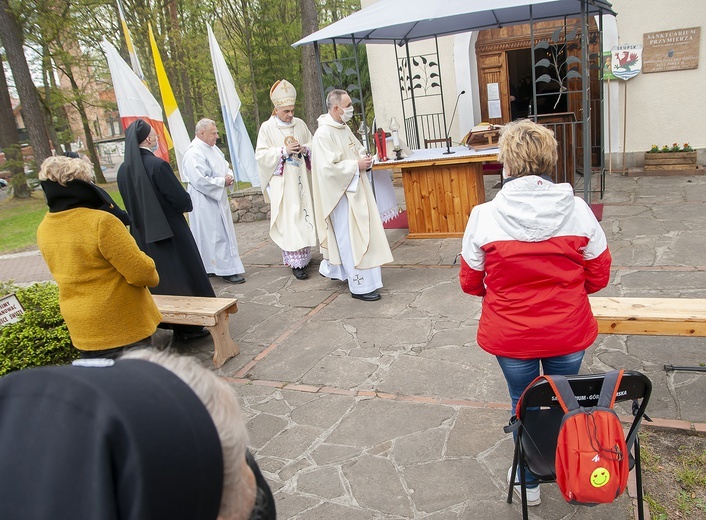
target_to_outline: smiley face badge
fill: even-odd
[[[607,469],[602,467],[598,467],[592,472],[590,479],[591,485],[596,488],[600,488],[608,483],[610,479],[610,474]]]

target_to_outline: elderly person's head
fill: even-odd
[[[218,139],[219,135],[215,121],[207,118],[203,118],[197,122],[195,129],[195,135],[206,144],[210,146],[215,146]]]
[[[234,520],[247,519],[255,503],[257,489],[254,475],[246,461],[246,449],[248,438],[241,412],[234,390],[227,383],[199,365],[190,357],[172,355],[167,353],[147,349],[129,351],[121,359],[141,359],[161,365],[175,374],[187,384],[203,403],[210,414],[219,437],[223,456],[223,492],[220,505],[219,520]]]
[[[84,161],[77,161],[72,158],[63,156],[53,156],[45,159],[41,166],[38,176],[40,181],[48,181],[55,182],[65,187],[68,183],[74,180],[80,180],[86,182],[93,182],[93,173],[89,164]]]
[[[256,464],[246,461],[247,434],[233,388],[192,359],[154,351],[134,351],[117,360],[83,360],[83,366],[44,367],[17,372],[0,378],[0,441],[7,455],[0,466],[0,500],[5,515],[14,518],[110,518],[130,520],[141,518],[190,518],[208,520],[245,520],[249,518],[256,498],[260,499],[261,479]]]
[[[557,161],[557,142],[552,132],[548,129],[527,119],[523,119],[509,123],[502,128],[498,144],[499,152],[498,161],[503,163],[505,175],[509,177],[520,177],[530,175],[546,175],[551,176],[554,171]]]

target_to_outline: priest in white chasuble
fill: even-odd
[[[326,99],[328,113],[318,117],[318,127],[312,141],[312,180],[315,212],[321,251],[324,257],[319,270],[321,274],[332,279],[347,280],[352,297],[365,301],[380,300],[378,289],[383,286],[380,266],[394,260],[383,227],[367,171],[372,167],[372,159],[347,125],[353,114],[352,100],[345,90],[330,91]]]
[[[270,237],[282,250],[283,263],[291,268],[295,277],[301,280],[307,278],[306,268],[311,261],[311,248],[316,246],[317,237],[310,183],[310,150],[309,146],[312,136],[305,122],[294,116],[296,97],[296,91],[293,85],[286,80],[279,80],[271,88],[270,97],[274,107],[272,116],[260,126],[256,148],[256,156],[264,199],[271,204]]]
[[[183,166],[188,182],[188,191],[193,202],[193,211],[190,216],[190,227],[197,245],[205,268],[209,275],[222,277],[224,281],[234,284],[244,283],[245,279],[242,275],[245,270],[240,257],[227,192],[234,182],[234,175],[224,155],[216,145],[219,135],[214,120],[202,119],[196,124],[196,136],[185,151],[183,159]]]

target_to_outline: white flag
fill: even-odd
[[[104,39],[102,43],[112,78],[117,103],[122,125],[124,130],[133,122],[138,119],[144,119],[155,131],[159,137],[158,143],[160,148],[154,154],[169,162],[168,141],[165,132],[163,113],[160,105],[144,84],[131,68],[122,58],[114,46]]]
[[[237,180],[250,182],[253,187],[260,187],[259,175],[253,147],[246,130],[240,111],[241,103],[235,87],[234,81],[227,67],[226,62],[209,24],[208,31],[211,58],[214,69],[228,144],[233,170]]]

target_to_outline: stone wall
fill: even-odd
[[[250,188],[237,191],[230,195],[230,205],[234,223],[245,222],[251,222],[270,219],[270,204],[265,202],[260,188]]]

